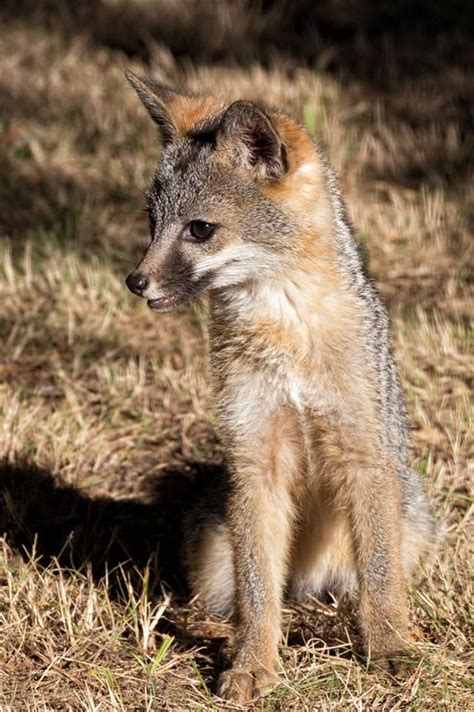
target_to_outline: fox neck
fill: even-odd
[[[331,343],[332,339],[329,335],[334,329],[336,324],[350,334],[353,329],[354,305],[337,269],[329,262],[316,261],[307,258],[299,264],[289,267],[277,275],[266,277],[241,285],[217,291],[211,294],[211,318],[214,323],[213,331],[222,341],[242,338],[245,333],[250,349],[253,342],[258,342],[258,349],[270,345],[273,350],[286,351],[306,361],[315,350],[315,344]]]
[[[214,292],[211,296],[214,311],[223,315],[227,315],[236,323],[243,323],[247,324],[264,319],[273,322],[282,326],[300,323],[305,320],[301,307],[304,301],[305,288],[303,282],[298,279],[298,273],[294,270],[294,274],[279,274],[275,276],[267,276]]]

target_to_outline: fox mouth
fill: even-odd
[[[208,290],[213,275],[210,273],[201,277],[192,285],[184,285],[182,289],[157,298],[147,299],[147,303],[149,308],[154,311],[160,313],[172,312],[192,301],[199,300],[202,295]]]
[[[174,294],[155,299],[150,299],[147,301],[148,307],[154,311],[162,313],[167,312],[173,311],[188,301],[187,296]]]

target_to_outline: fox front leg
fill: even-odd
[[[292,479],[296,473],[296,459],[292,450],[293,443],[290,432],[291,419],[274,418],[265,438],[258,442],[241,442],[232,454],[232,492],[229,503],[228,519],[233,551],[235,574],[236,647],[232,667],[220,676],[218,694],[227,699],[246,702],[266,693],[277,683],[278,645],[281,633],[281,602],[287,567],[287,560],[292,532],[293,508],[290,491]]]
[[[352,546],[360,593],[359,618],[366,653],[369,660],[396,672],[397,661],[407,648],[408,634],[408,604],[402,560],[403,528],[400,478],[392,458],[386,451],[374,421],[363,417],[364,409],[360,406],[359,421],[349,426],[327,422],[315,417],[313,421],[313,441],[327,478],[333,489],[338,508],[348,514],[352,538]]]
[[[364,638],[366,654],[369,660],[395,673],[403,671],[402,661],[408,650],[409,639],[408,602],[401,556],[402,526],[400,489],[396,473],[388,464],[385,468],[367,466],[356,473],[356,486],[352,488],[351,503],[351,516],[360,590],[359,619]]]

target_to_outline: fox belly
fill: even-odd
[[[307,596],[323,597],[328,593],[338,597],[353,593],[357,587],[357,574],[349,521],[345,512],[336,512],[329,507],[316,505],[310,519],[303,523],[296,540],[289,584],[290,596],[301,600]]]

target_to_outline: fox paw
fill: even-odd
[[[418,662],[417,656],[409,649],[408,648],[388,653],[381,653],[372,657],[370,661],[370,666],[375,670],[381,670],[397,678],[407,678],[412,673]]]
[[[268,694],[277,685],[278,681],[276,673],[262,666],[256,666],[251,668],[247,668],[233,667],[222,673],[219,679],[217,692],[219,696],[224,699],[239,703],[246,703]]]

